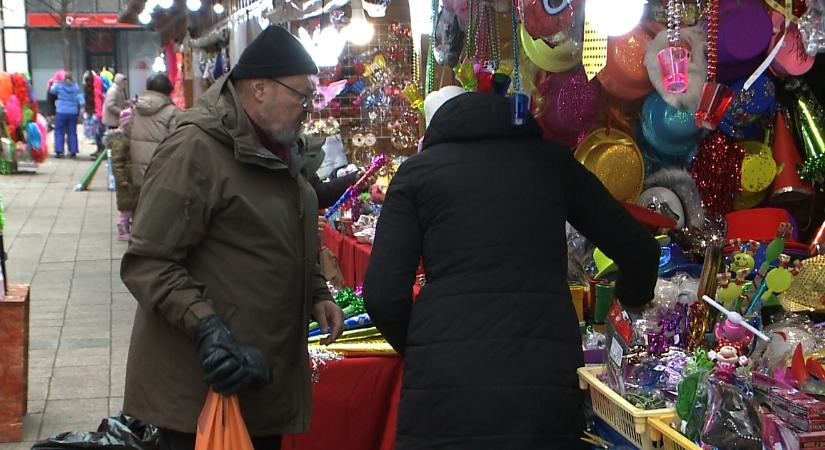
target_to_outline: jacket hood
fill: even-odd
[[[150,116],[155,114],[160,110],[168,105],[172,104],[171,99],[167,96],[157,92],[148,90],[139,96],[135,104],[135,109],[139,115]]]
[[[124,83],[127,79],[128,78],[124,75],[120,73],[117,73],[114,78],[114,82],[117,86],[122,88]]]
[[[453,142],[466,142],[495,139],[512,138],[518,139],[531,138],[541,139],[542,135],[542,130],[530,113],[525,119],[524,125],[518,126],[513,124],[510,102],[509,98],[491,93],[466,93],[453,98],[444,103],[434,114],[423,138],[422,150],[438,144]]]
[[[178,117],[177,128],[187,125],[195,125],[206,133],[234,150],[235,158],[241,162],[257,164],[269,168],[288,168],[285,164],[262,145],[249,119],[241,105],[230,77],[226,75],[207,90],[196,102],[194,107],[181,112]],[[293,177],[297,173],[290,167]]]

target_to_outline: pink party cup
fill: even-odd
[[[661,71],[661,75],[665,90],[669,93],[674,94],[682,93],[686,91],[688,87],[688,68],[690,56],[689,51],[685,48],[671,46],[659,51],[657,55],[658,61]]]
[[[710,130],[715,130],[722,119],[733,98],[733,91],[726,85],[711,81],[707,81],[703,86],[701,95],[697,111],[695,115],[695,122],[698,127]]]

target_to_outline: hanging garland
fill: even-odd
[[[511,7],[511,14],[512,35],[513,43],[513,59],[514,63],[513,72],[513,94],[521,94],[520,66],[519,63],[519,43],[517,35],[517,31],[518,27],[517,22],[515,7]]]
[[[718,42],[719,20],[719,0],[710,0],[708,15],[708,39],[707,43],[708,47],[708,73],[707,82],[715,82],[717,76],[718,54]]]
[[[427,60],[427,70],[425,84],[425,96],[432,92],[435,82],[435,56],[434,52],[435,46],[435,38],[437,23],[437,11],[439,4],[439,0],[432,0],[431,11],[431,32],[429,36],[429,42]]]

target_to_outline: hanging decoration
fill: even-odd
[[[436,63],[435,58],[435,44],[436,40],[435,36],[437,31],[437,24],[436,15],[438,10],[439,0],[432,0],[430,21],[431,25],[431,31],[429,35],[429,40],[426,73],[424,96],[428,95],[434,89],[435,83],[435,67]]]
[[[649,77],[654,87],[668,104],[681,110],[688,111],[692,118],[697,109],[703,85],[707,76],[707,56],[704,50],[707,44],[705,31],[700,25],[691,27],[681,28],[679,33],[680,43],[690,50],[687,65],[687,87],[682,93],[671,93],[665,84],[666,78],[661,68],[658,55],[670,46],[668,39],[668,30],[660,31],[648,45],[644,61]]]
[[[696,156],[691,167],[693,177],[701,194],[702,205],[708,213],[721,217],[732,210],[734,197],[741,190],[740,183],[740,177],[742,161],[747,152],[742,146],[721,132],[714,132],[700,143]]]
[[[519,3],[519,9],[526,29],[532,38],[541,39],[550,38],[566,30],[571,27],[577,18],[576,12],[580,6],[581,0],[563,0],[559,1],[543,0],[525,0]]]
[[[584,29],[584,43],[582,56],[582,60],[588,80],[592,80],[607,64],[607,36],[601,33],[585,18]]]
[[[475,45],[476,30],[477,24],[475,19],[476,15],[477,3],[475,0],[468,0],[469,6],[469,13],[467,35],[463,51],[463,61],[458,66],[454,68],[454,73],[456,78],[464,89],[468,91],[475,90],[478,84],[472,60],[472,55]]]
[[[795,97],[794,102],[794,112],[797,134],[801,140],[805,151],[805,160],[799,170],[799,174],[802,180],[815,184],[820,191],[825,191],[825,128],[825,111],[807,84],[799,84],[793,92]]]
[[[529,113],[529,97],[522,91],[521,76],[519,41],[516,35],[517,26],[516,13],[515,9],[511,9],[511,21],[513,45],[513,59],[514,63],[513,72],[513,92],[511,97],[511,101],[513,114],[513,124],[518,126],[524,124],[526,118]]]
[[[805,50],[808,55],[814,55],[825,52],[825,26],[822,25],[825,20],[825,4],[821,1],[810,1],[806,12],[801,17],[799,21],[799,31],[801,35]]]
[[[708,23],[708,75],[707,80],[703,86],[698,108],[695,116],[696,126],[710,130],[715,130],[725,113],[733,98],[733,91],[727,86],[717,82],[718,56],[719,7],[719,0],[709,0]]]
[[[435,60],[439,65],[453,67],[457,65],[460,60],[462,46],[465,39],[465,34],[459,23],[458,17],[454,12],[449,10],[445,7],[439,12],[436,27],[434,51]]]
[[[785,15],[784,27],[781,28],[783,31],[764,61],[757,67],[744,84],[744,89],[748,90],[770,66],[783,46],[784,42],[788,38],[793,16],[792,11],[792,0],[785,0],[785,8],[783,8]]]
[[[558,74],[550,73],[539,86],[539,91],[544,99],[544,105],[541,115],[537,118],[548,136],[571,147],[576,147],[590,131],[597,116],[600,103],[600,87],[596,81],[588,81],[584,71],[581,67],[574,70]]]
[[[680,32],[682,12],[682,4],[681,0],[668,0],[667,14],[668,12],[667,36],[670,46],[658,52],[657,57],[661,71],[661,76],[665,91],[670,94],[679,94],[685,92],[688,88],[688,68],[690,60],[690,53],[688,49],[680,45]]]
[[[797,170],[802,161],[786,117],[788,111],[777,111],[773,128],[772,156],[778,166],[778,172],[771,188],[771,200],[775,202],[806,199],[813,195],[813,186],[802,181]]]

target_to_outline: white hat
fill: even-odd
[[[428,94],[424,102],[424,106],[426,125],[429,126],[432,118],[440,107],[449,100],[467,92],[461,87],[453,85],[448,85],[436,91],[434,91]]]

